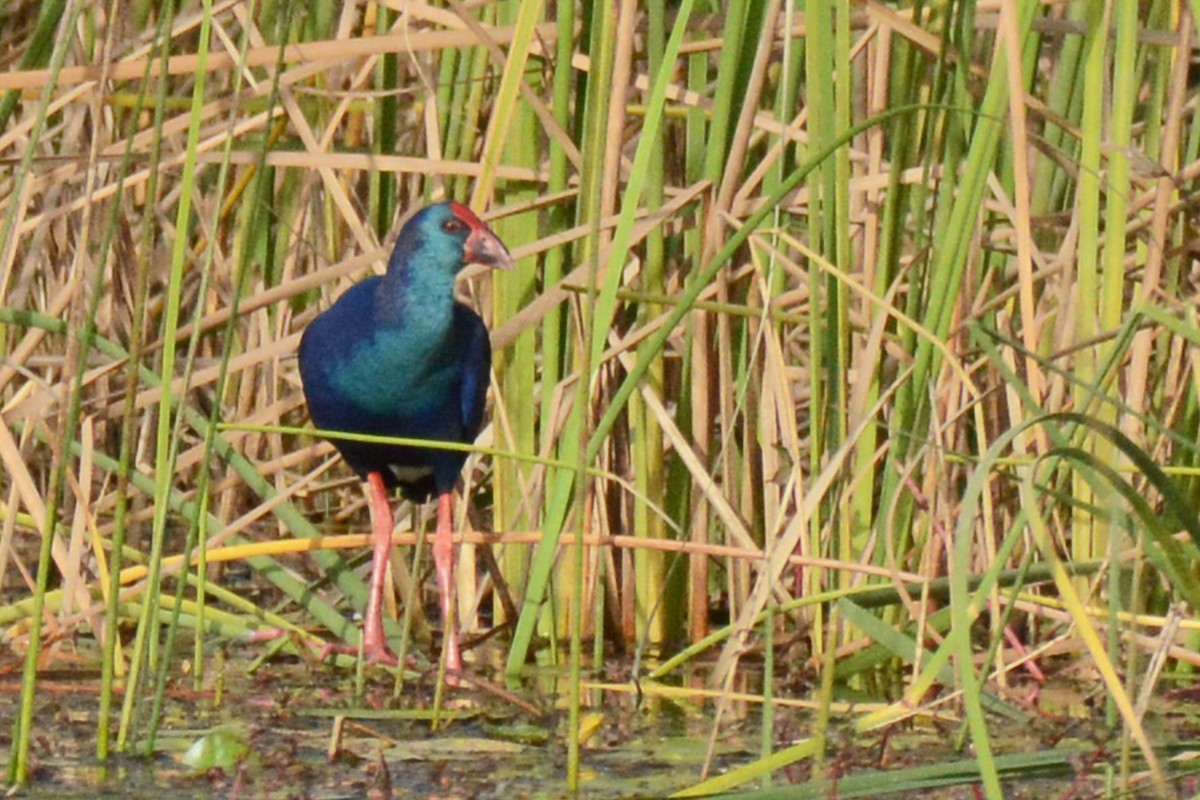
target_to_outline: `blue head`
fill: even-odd
[[[505,269],[512,267],[512,259],[504,245],[469,208],[457,202],[442,202],[425,207],[412,216],[401,229],[389,262],[388,273],[403,273],[411,280],[447,278],[452,282],[455,275],[467,264],[476,264]]]

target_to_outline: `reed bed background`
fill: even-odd
[[[465,280],[462,292],[490,318],[496,357],[488,425],[466,470],[458,613],[468,632],[506,623],[506,670],[565,657],[591,665],[608,649],[676,657],[637,668],[649,685],[699,658],[713,688],[732,690],[748,655],[772,677],[789,670],[819,713],[801,742],[776,750],[766,715],[763,760],[694,787],[697,792],[731,788],[799,759],[821,764],[831,718],[864,732],[916,718],[964,719],[987,796],[1001,796],[993,731],[1028,714],[1017,697],[1054,665],[1070,664],[1098,681],[1124,749],[1123,779],[1167,780],[1142,718],[1166,668],[1190,673],[1197,656],[1197,326],[1192,193],[1200,165],[1193,3],[730,0],[726,3],[459,2],[303,3],[52,1],[4,7],[0,85],[0,354],[0,618],[8,647],[25,658],[23,710],[15,730],[9,781],[25,781],[38,665],[77,648],[104,665],[97,753],[153,746],[156,716],[137,707],[179,669],[175,630],[196,631],[192,676],[204,681],[205,642],[275,628],[294,632],[287,649],[321,638],[356,644],[367,514],[357,482],[307,423],[294,355],[302,327],[352,282],[380,268],[402,213],[437,198],[463,199],[488,218],[519,260],[515,272]],[[227,580],[246,566],[280,593],[259,606]],[[847,710],[833,699],[847,684],[877,699]],[[415,509],[396,536],[410,544],[426,520]],[[425,574],[403,547],[394,574]],[[420,613],[408,621],[418,641],[428,641]]]

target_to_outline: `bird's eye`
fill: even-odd
[[[442,226],[443,230],[448,233],[455,234],[460,233],[465,230],[465,226],[463,222],[457,219],[452,218],[445,221]]]

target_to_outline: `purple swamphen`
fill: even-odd
[[[419,210],[400,230],[385,275],[371,277],[353,286],[307,326],[300,343],[299,364],[304,392],[314,425],[323,430],[464,443],[474,442],[482,423],[491,362],[490,338],[481,317],[454,297],[455,278],[467,263],[510,269],[513,260],[503,244],[470,209],[456,202],[441,202]],[[334,443],[348,464],[366,481],[373,523],[373,555],[363,643],[364,657],[377,662],[395,661],[383,634],[382,602],[393,524],[388,490],[398,487],[404,496],[416,502],[438,497],[437,527],[433,548],[446,646],[447,672],[456,675],[463,669],[451,609],[453,585],[452,494],[466,458],[465,452],[337,439]]]

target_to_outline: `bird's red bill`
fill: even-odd
[[[456,202],[450,202],[450,209],[455,216],[470,227],[471,231],[464,248],[464,263],[473,263],[503,270],[512,269],[513,261],[506,247],[499,239],[475,213],[465,206]]]

